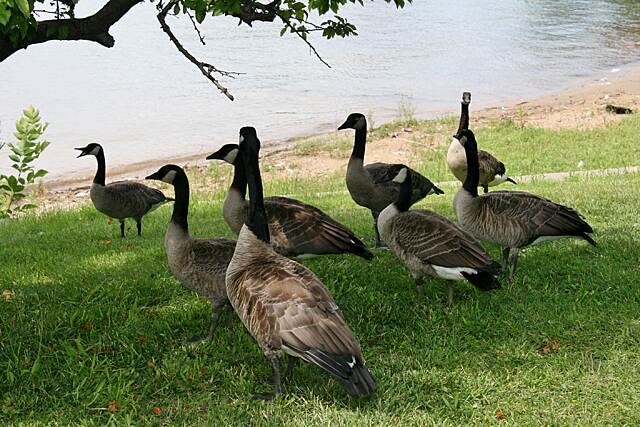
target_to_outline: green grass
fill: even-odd
[[[269,404],[250,400],[253,391],[265,391],[270,371],[255,343],[236,318],[234,333],[221,326],[212,342],[189,347],[183,340],[206,329],[210,312],[208,303],[183,288],[168,272],[163,247],[163,235],[172,208],[165,206],[144,219],[142,238],[135,237],[135,228],[129,223],[128,237],[120,241],[117,222],[110,226],[90,205],[75,211],[32,216],[0,225],[0,288],[16,292],[11,299],[0,298],[0,424],[50,424],[255,425],[485,425],[489,424],[532,425],[640,424],[640,266],[640,223],[638,217],[640,174],[606,177],[576,177],[561,183],[538,182],[517,187],[578,208],[594,227],[598,248],[573,240],[556,241],[524,251],[515,280],[498,291],[485,294],[462,282],[456,286],[454,307],[445,309],[446,283],[435,280],[427,287],[425,300],[417,305],[412,277],[390,252],[378,251],[372,263],[350,256],[316,258],[305,262],[330,289],[361,344],[368,365],[376,378],[379,389],[373,397],[358,401],[348,398],[337,383],[309,364],[299,364],[286,398]],[[621,125],[592,133],[519,130],[508,125],[480,130],[478,140],[522,173],[574,169],[574,160],[588,153],[587,166],[609,167],[632,163],[640,157],[630,131],[639,124],[634,117]],[[327,211],[373,244],[370,213],[354,205],[346,194],[315,196],[313,192],[345,189],[340,173],[318,184],[306,180],[283,181],[264,176],[267,194],[293,193]],[[192,198],[190,228],[194,236],[232,236],[220,216],[222,193]],[[451,216],[453,190],[443,196],[429,197],[417,205]],[[226,187],[229,169],[215,167],[193,180],[214,179],[213,188]],[[540,150],[539,163],[527,159],[524,151],[507,148],[516,144],[523,150]],[[559,350],[540,351],[556,337]],[[114,399],[119,403],[118,413],[105,410]],[[505,414],[501,423],[496,416],[497,410]],[[156,406],[163,410],[158,416],[151,412]],[[584,147],[601,147],[594,153]],[[497,259],[498,248],[490,247]]]

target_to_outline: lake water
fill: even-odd
[[[159,158],[213,151],[222,144],[236,141],[239,126],[255,125],[263,142],[333,129],[352,111],[372,112],[377,123],[394,117],[401,98],[405,95],[422,115],[457,110],[461,91],[470,90],[476,107],[562,89],[595,74],[611,77],[610,70],[640,61],[640,0],[515,0],[492,2],[473,0],[418,0],[401,11],[382,2],[368,3],[366,7],[349,6],[344,13],[358,26],[359,37],[328,41],[312,38],[321,55],[332,65],[331,70],[320,63],[301,41],[292,36],[278,37],[279,25],[255,23],[253,29],[238,25],[235,18],[221,17],[207,20],[202,27],[208,45],[199,45],[188,20],[172,18],[170,24],[196,56],[223,69],[247,73],[234,80],[222,80],[237,99],[230,103],[172,45],[155,20],[155,6],[146,2],[137,6],[111,30],[117,45],[110,50],[89,42],[51,42],[31,47],[0,63],[0,140],[12,139],[13,124],[21,109],[30,104],[37,106],[45,120],[51,123],[46,135],[52,143],[38,165],[50,169],[50,177],[63,177],[96,167],[91,159],[76,159],[72,148],[96,140],[106,146],[108,165],[118,165]],[[78,17],[93,10],[82,8],[97,1],[80,3]],[[8,163],[0,156],[0,170],[6,170]]]

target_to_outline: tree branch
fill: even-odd
[[[157,18],[160,23],[162,29],[168,36],[180,53],[181,53],[200,70],[203,75],[215,85],[217,89],[225,95],[229,100],[233,101],[234,99],[233,95],[229,92],[227,88],[221,85],[219,81],[211,73],[217,73],[223,76],[229,77],[233,77],[234,74],[240,74],[220,70],[210,64],[198,60],[189,52],[184,47],[174,34],[169,26],[166,22],[166,17],[169,11],[177,4],[178,0],[170,0],[160,11],[157,16]]]
[[[0,63],[14,53],[31,45],[42,43],[53,40],[84,40],[93,41],[109,48],[114,46],[115,40],[109,33],[110,27],[123,17],[134,6],[143,0],[110,0],[97,12],[91,16],[79,19],[73,18],[38,21],[35,36],[29,40],[17,46],[12,45],[8,40],[0,40]]]

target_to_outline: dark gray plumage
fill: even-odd
[[[263,202],[262,185],[258,162],[259,142],[254,128],[244,128],[240,130],[241,139],[240,148],[247,173],[250,197],[249,215],[239,234],[236,250],[227,270],[226,285],[229,299],[237,314],[272,364],[274,392],[261,397],[272,399],[282,393],[280,371],[280,360],[285,353],[290,357],[285,381],[290,379],[295,358],[300,358],[319,367],[339,381],[351,396],[363,396],[375,391],[375,382],[363,362],[362,354],[357,341],[328,290],[312,272],[302,265],[275,252],[270,244],[269,230]]]
[[[347,187],[352,198],[358,205],[368,208],[373,216],[377,247],[382,246],[377,227],[377,219],[380,212],[386,207],[397,199],[399,192],[399,184],[393,181],[394,177],[399,173],[402,168],[407,168],[412,178],[412,185],[411,204],[415,203],[430,194],[445,194],[442,190],[437,187],[427,178],[410,168],[402,164],[373,163],[365,166],[364,161],[367,127],[366,118],[361,113],[351,113],[338,130],[350,128],[355,130],[355,136],[354,147],[347,167],[346,180]]]
[[[462,188],[455,195],[453,205],[460,225],[478,239],[489,241],[504,247],[503,256],[503,264],[505,268],[511,249],[512,251],[510,278],[512,278],[516,268],[518,250],[527,246],[566,237],[580,237],[595,246],[597,244],[588,234],[593,232],[592,228],[576,210],[530,193],[515,191],[496,191],[479,196],[477,192],[479,169],[477,158],[477,144],[473,132],[464,129],[459,143],[463,145],[467,154],[468,172]]]
[[[492,261],[491,257],[476,239],[445,217],[434,212],[423,210],[407,211],[410,205],[411,177],[404,168],[394,180],[403,186],[397,201],[391,204],[381,212],[378,218],[378,227],[382,238],[389,247],[410,270],[416,282],[418,296],[421,297],[423,290],[423,282],[425,278],[438,277],[449,281],[448,305],[452,305],[453,300],[452,280],[467,280],[481,290],[486,291],[499,288],[500,284],[497,278],[500,269],[498,264]]]
[[[218,324],[221,311],[228,301],[225,282],[226,270],[235,250],[236,242],[225,238],[196,239],[191,237],[188,230],[189,185],[187,176],[180,167],[173,165],[166,165],[146,178],[166,182],[174,186],[176,198],[174,209],[165,237],[165,249],[170,270],[179,281],[187,288],[206,298],[211,302],[212,312],[212,318],[207,337],[211,339]],[[230,309],[228,320],[232,320],[232,313]],[[194,337],[189,341],[196,341],[201,337]]]
[[[272,196],[264,199],[272,247],[279,253],[289,257],[325,255],[350,253],[371,261],[373,255],[366,248],[363,242],[346,226],[338,222],[319,209],[298,200],[280,196]],[[245,198],[246,194],[247,178],[237,144],[227,144],[206,158],[223,160],[234,166],[234,177],[223,206],[223,217],[234,233],[238,234],[248,215],[248,204]]]
[[[160,206],[174,199],[168,198],[160,191],[136,182],[126,181],[121,181],[105,184],[105,158],[103,149],[98,143],[92,143],[84,147],[75,149],[81,151],[78,157],[92,155],[97,158],[98,168],[90,190],[90,197],[97,210],[112,218],[119,220],[120,224],[121,237],[124,237],[124,222],[126,218],[132,218],[136,221],[138,235],[141,235],[141,223],[142,217]]]

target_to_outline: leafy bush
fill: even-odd
[[[5,144],[11,152],[8,156],[10,160],[14,162],[11,166],[17,173],[12,175],[0,175],[0,218],[5,218],[35,207],[35,205],[30,203],[15,205],[26,197],[25,190],[26,186],[34,183],[36,179],[46,175],[47,171],[43,169],[36,170],[32,164],[48,146],[51,142],[39,139],[48,127],[48,123],[41,124],[41,118],[38,110],[31,106],[23,111],[23,116],[16,123],[16,129],[15,136],[18,142],[0,143],[0,150]]]

